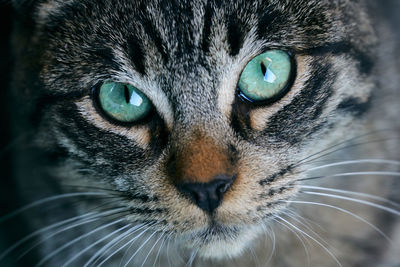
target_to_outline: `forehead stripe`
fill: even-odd
[[[128,39],[126,47],[128,55],[132,62],[134,67],[140,74],[144,75],[146,74],[145,63],[144,65],[145,57],[145,53],[143,47],[142,49],[142,44],[136,36],[132,36]]]

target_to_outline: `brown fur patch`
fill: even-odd
[[[176,161],[176,173],[175,182],[189,182],[206,183],[211,181],[219,175],[233,175],[233,167],[229,159],[228,152],[227,152],[216,144],[210,137],[198,135],[191,141],[184,148],[177,156]]]

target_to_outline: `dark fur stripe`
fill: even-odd
[[[230,47],[230,56],[234,56],[238,54],[243,44],[246,31],[246,30],[243,24],[236,16],[237,15],[231,15],[227,20],[227,33],[228,43]]]
[[[136,36],[131,36],[127,41],[127,52],[135,68],[140,74],[144,75],[146,74],[145,63],[144,65],[145,57],[145,53],[142,47],[142,44]]]
[[[204,23],[202,33],[202,50],[207,53],[208,51],[209,53],[210,39],[211,30],[213,15],[214,17],[214,10],[212,7],[210,2],[208,2],[206,8],[205,7]]]
[[[257,32],[260,39],[263,39],[266,35],[271,34],[270,30],[272,25],[274,25],[273,22],[274,22],[278,23],[276,24],[283,23],[283,17],[281,13],[277,11],[269,9],[265,9],[262,14],[259,15],[258,20],[258,25]]]
[[[130,212],[134,214],[147,215],[153,214],[157,213],[157,214],[166,212],[166,209],[156,208],[157,209],[143,208],[132,208],[131,207]]]
[[[370,109],[371,105],[371,96],[370,96],[367,101],[363,102],[359,99],[354,97],[350,97],[342,101],[337,107],[338,111],[343,111],[351,113],[354,116],[358,117],[362,115]]]
[[[146,34],[148,35],[149,39],[153,41],[155,46],[160,53],[163,59],[164,63],[168,62],[168,54],[166,50],[166,46],[163,41],[160,34],[157,30],[153,22],[149,17],[142,13],[139,16],[138,21],[140,21],[144,29]],[[146,9],[146,7],[144,3],[143,3],[140,8],[143,13]]]
[[[345,54],[350,56],[359,63],[358,68],[361,74],[369,74],[371,71],[374,65],[373,59],[365,52],[358,50],[355,46],[348,42],[338,42],[336,43],[332,43],[306,50],[307,51],[299,51],[300,54],[305,54],[318,56],[319,55],[324,55],[330,53],[336,55]]]
[[[292,170],[292,166],[287,166],[289,167],[284,168],[277,172],[271,175],[264,179],[259,181],[259,184],[262,186],[268,185],[269,184],[286,174]]]
[[[305,134],[310,134],[318,130],[317,125],[313,125],[313,131],[309,130],[310,126],[321,116],[326,103],[332,94],[332,84],[335,79],[336,74],[330,71],[330,65],[323,62],[316,62],[311,66],[314,70],[311,78],[306,83],[303,87],[308,89],[303,91],[293,99],[291,103],[275,114],[269,121],[268,126],[263,132],[262,139],[267,136],[273,140],[294,144],[298,142],[303,138]]]
[[[98,62],[100,62],[105,66],[107,66],[111,68],[116,71],[118,71],[120,68],[119,64],[116,62],[112,49],[108,47],[98,47],[88,50],[88,53],[92,55],[96,58]]]

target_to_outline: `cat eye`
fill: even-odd
[[[98,103],[103,112],[112,119],[124,123],[130,123],[137,122],[145,118],[149,113],[151,111],[152,105],[149,99],[140,91],[132,85],[118,82],[104,82],[100,87],[97,93]]]
[[[257,104],[269,103],[275,101],[284,95],[289,87],[290,87],[293,75],[294,69],[291,56],[286,52],[281,50],[270,50],[255,57],[247,64],[241,74],[238,84],[238,96],[245,100]]]

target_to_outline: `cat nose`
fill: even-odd
[[[224,175],[219,175],[213,179],[209,182],[203,183],[183,183],[177,185],[177,189],[182,193],[190,198],[193,203],[206,212],[211,213],[221,204],[224,195],[232,185],[237,175],[232,176]]]

